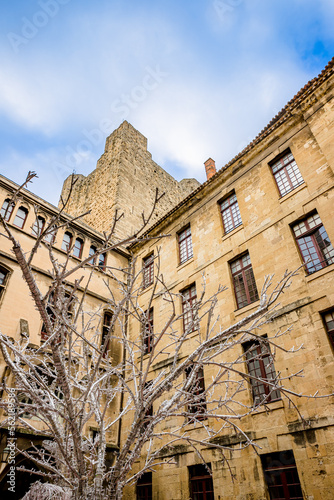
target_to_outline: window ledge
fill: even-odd
[[[250,304],[239,309],[234,310],[235,317],[236,316],[238,316],[242,314],[250,311],[253,309],[254,309],[258,308],[259,304],[259,298],[257,301],[253,302]]]
[[[183,263],[178,265],[177,268],[178,272],[181,268],[182,270],[185,266],[194,261],[194,257],[192,257]]]
[[[284,408],[284,404],[282,399],[274,401],[271,402],[267,402],[265,405],[261,405],[258,409],[254,410],[255,411],[250,414],[253,416],[255,416],[260,413],[267,413],[277,409],[281,409]]]
[[[306,183],[304,182],[286,194],[279,198],[279,203],[282,203],[298,192],[299,192],[305,188],[307,187]]]
[[[227,233],[225,233],[222,237],[222,241],[224,241],[230,237],[243,229],[244,229],[244,227],[242,223],[241,225],[240,225],[231,231]]]
[[[306,280],[307,283],[319,277],[321,277],[326,274],[333,271],[333,267],[332,267],[334,264],[329,264],[331,265],[327,266],[324,268],[311,274],[309,274],[305,276]]]

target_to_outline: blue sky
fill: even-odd
[[[154,160],[179,180],[185,177],[195,177],[202,183],[205,179],[203,163],[209,157],[215,158],[218,169],[246,146],[268,122],[307,81],[319,73],[334,54],[334,2],[330,0],[171,0],[95,0],[13,0],[0,5],[0,173],[20,183],[29,169],[35,170],[40,177],[29,189],[53,203],[57,203],[63,180],[74,170],[85,175],[92,171],[104,150],[105,139],[125,118],[148,138],[148,147]]]

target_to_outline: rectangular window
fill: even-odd
[[[204,374],[203,367],[197,367],[194,365],[190,365],[185,371],[187,379],[192,378],[191,387],[187,390],[191,394],[193,398],[193,402],[188,405],[188,412],[191,414],[196,414],[196,420],[201,420],[205,418],[203,414],[205,413],[207,408],[206,405]]]
[[[245,351],[247,366],[250,377],[251,375],[250,382],[252,388],[253,398],[256,405],[262,402],[269,402],[281,399],[279,390],[271,388],[273,387],[265,382],[274,381],[276,377],[276,374],[270,350],[269,344],[252,341],[243,346]]]
[[[304,181],[297,165],[290,151],[288,151],[279,159],[271,163],[271,168],[279,190],[281,196],[285,195],[297,187],[304,182]]]
[[[5,268],[2,266],[0,266],[0,299],[2,298],[5,292],[6,287],[9,275],[9,271]]]
[[[45,220],[43,217],[39,216],[38,216],[35,221],[32,230],[32,235],[36,236],[36,237],[40,236],[43,230],[45,224]]]
[[[237,199],[235,194],[233,194],[221,202],[220,206],[222,218],[225,234],[230,232],[234,229],[242,224],[241,216],[240,213]]]
[[[146,288],[152,284],[153,284],[154,278],[154,254],[152,254],[144,259],[143,260],[143,287]]]
[[[136,496],[137,500],[152,500],[152,472],[148,472],[143,474],[142,475],[137,481],[136,490]]]
[[[100,254],[98,258],[98,267],[102,270],[104,271],[106,266],[106,254],[104,253],[102,254]]]
[[[102,334],[101,343],[101,347],[103,347],[107,336],[110,335],[110,328],[112,324],[112,317],[113,319],[112,313],[108,312],[105,312],[103,317]],[[110,337],[105,348],[103,355],[103,357],[107,357],[108,352],[110,349],[111,344]]]
[[[13,211],[14,205],[14,204],[10,202],[10,199],[6,199],[3,204],[2,208],[1,209],[1,215],[6,222],[8,222],[10,218]]]
[[[182,298],[182,303],[183,325],[184,331],[192,332],[197,329],[198,325],[197,324],[197,317],[196,304],[197,300],[196,289],[195,283],[188,288],[181,292]]]
[[[26,220],[28,214],[28,210],[27,209],[23,207],[19,207],[19,208],[17,211],[13,224],[19,228],[21,228],[22,229]]]
[[[180,265],[193,257],[192,241],[191,232],[190,226],[189,226],[178,234],[179,250],[179,255]]]
[[[214,493],[212,477],[209,472],[211,468],[211,463],[205,465],[203,464],[195,465],[188,467],[190,479],[191,491],[191,500],[214,500]]]
[[[318,214],[317,213],[310,216],[293,226],[294,235],[296,240],[304,262],[306,265],[307,274],[311,274],[329,265],[334,263],[334,250],[324,227]]]
[[[303,496],[297,469],[293,453],[291,450],[264,455],[261,456],[262,465],[265,479],[271,500],[303,500]]]
[[[330,311],[323,313],[322,317],[326,328],[327,333],[333,348],[334,348],[334,309],[331,309]]]
[[[230,264],[231,271],[233,280],[234,288],[237,304],[238,309],[239,309],[259,299],[258,294],[250,258],[248,253],[243,256],[237,259]]]
[[[144,327],[143,331],[144,339],[144,353],[147,354],[151,352],[153,347],[154,336],[154,332],[153,327],[154,329],[153,318],[153,308],[150,308],[149,311],[146,311],[144,317],[145,324],[143,325]]]

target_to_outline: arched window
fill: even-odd
[[[83,241],[81,238],[77,238],[75,241],[73,249],[73,256],[78,257],[76,258],[81,258],[83,246]]]
[[[4,267],[0,265],[0,301],[3,296],[5,292],[9,277],[10,271]]]
[[[52,246],[55,240],[57,231],[57,227],[56,226],[52,226],[47,229],[47,233],[44,238],[44,240],[45,242],[50,244]]]
[[[45,224],[45,219],[41,216],[37,216],[32,229],[32,235],[36,236],[37,238],[41,234],[44,228]]]
[[[22,229],[24,225],[28,214],[28,210],[24,207],[21,206],[17,211],[13,224],[19,228],[21,228]]]
[[[1,209],[1,215],[6,222],[8,222],[10,218],[13,211],[14,205],[15,204],[10,203],[10,199],[9,198],[5,200]]]
[[[73,237],[71,233],[69,232],[65,232],[62,244],[61,249],[67,252],[68,252],[71,246],[72,241]]]
[[[99,257],[98,262],[98,266],[101,270],[105,270],[106,258],[106,254],[100,254]]]
[[[95,254],[97,249],[96,248],[94,245],[92,245],[89,250],[89,256],[91,256]],[[96,260],[96,256],[87,262],[89,263],[87,264],[91,265],[95,265]]]

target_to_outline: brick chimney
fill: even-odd
[[[211,158],[210,158],[205,162],[204,162],[207,178],[208,181],[216,172],[216,170],[215,161]]]

